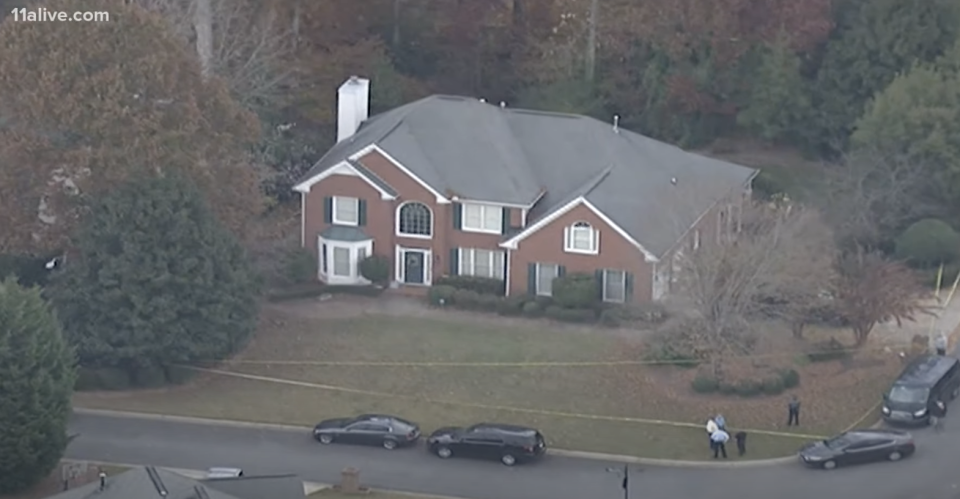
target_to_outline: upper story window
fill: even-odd
[[[432,212],[428,206],[419,202],[412,201],[403,204],[398,208],[397,217],[397,235],[422,238],[428,238],[432,236]]]
[[[334,224],[343,225],[359,225],[360,217],[359,200],[356,198],[348,197],[334,196],[332,202],[332,220]]]
[[[503,227],[503,211],[502,207],[486,205],[464,204],[462,208],[462,230],[467,231],[492,233],[501,234]]]
[[[580,221],[573,224],[565,229],[564,234],[564,249],[568,252],[590,254],[598,254],[599,232],[592,227],[589,223]]]

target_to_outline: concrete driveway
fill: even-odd
[[[77,414],[71,423],[70,432],[81,434],[68,448],[67,458],[197,469],[219,466],[239,466],[250,473],[293,472],[310,482],[337,483],[341,469],[352,466],[361,470],[361,481],[369,487],[479,499],[621,499],[620,478],[604,470],[622,464],[551,456],[533,465],[508,468],[496,463],[453,459],[445,462],[428,454],[423,448],[392,450],[341,445],[321,446],[306,432],[231,427],[147,419]],[[750,468],[714,469],[635,467],[631,479],[632,499],[738,499],[758,497],[789,499],[922,499],[960,499],[960,416],[948,415],[945,432],[938,435],[927,429],[915,430],[919,450],[914,457],[897,463],[881,463],[829,471],[808,470],[796,464]]]

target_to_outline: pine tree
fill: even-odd
[[[128,182],[114,192],[94,202],[77,236],[78,256],[65,263],[63,273],[53,280],[51,295],[64,324],[67,339],[76,347],[81,368],[121,368],[136,377],[142,372],[155,372],[164,365],[220,358],[238,350],[252,334],[256,324],[258,282],[238,240],[217,222],[196,187],[186,180],[175,176],[156,177],[146,176]]]
[[[45,477],[56,467],[68,443],[67,424],[71,409],[70,400],[75,379],[75,358],[62,334],[60,324],[50,307],[42,297],[39,288],[23,288],[11,276],[0,282],[0,495],[15,493],[27,489]]]
[[[806,85],[800,73],[801,61],[791,49],[786,36],[782,36],[777,42],[769,45],[762,50],[759,65],[752,80],[752,86],[745,106],[738,115],[738,123],[765,140],[776,140],[796,138],[805,121],[810,115],[810,101]]]

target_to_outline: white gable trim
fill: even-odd
[[[372,152],[376,152],[384,157],[404,173],[435,196],[437,204],[448,204],[452,202],[420,178],[381,148],[375,144],[370,144],[349,157],[349,159],[355,161]]]
[[[645,262],[655,262],[659,261],[657,257],[647,250],[638,242],[624,230],[583,197],[580,196],[535,223],[509,239],[500,244],[500,247],[512,250],[516,250],[520,241],[554,221],[558,218],[571,210],[578,205],[582,204],[592,211],[606,224],[612,228],[622,237],[638,249],[644,256]]]
[[[366,176],[362,174],[352,165],[347,161],[342,161],[336,165],[293,187],[293,190],[304,194],[309,193],[312,186],[333,175],[357,176],[373,187],[380,193],[381,199],[386,200],[393,200],[397,198],[373,182]]]
[[[531,205],[523,205],[519,204],[490,201],[469,199],[456,196],[454,196],[450,199],[454,202],[465,204],[472,204],[494,206],[511,208],[522,209],[529,209]]]

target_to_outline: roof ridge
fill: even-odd
[[[596,175],[587,182],[585,186],[586,187],[580,195],[585,196],[592,192],[597,187],[608,177],[614,167],[613,163],[608,165]]]

